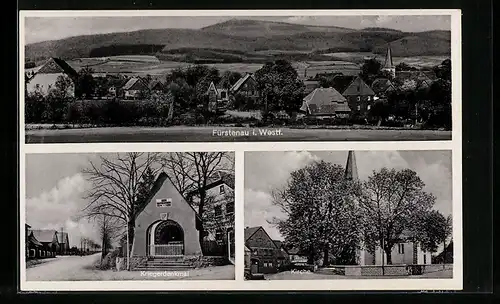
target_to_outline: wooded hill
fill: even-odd
[[[265,58],[268,51],[277,54],[318,54],[336,52],[372,52],[383,54],[390,41],[394,56],[436,56],[449,55],[451,47],[451,31],[402,32],[397,30],[381,28],[370,28],[359,30],[329,26],[315,26],[255,20],[230,20],[200,29],[156,29],[117,33],[78,36],[57,40],[28,44],[25,48],[25,57],[30,60],[36,60],[52,57],[67,59],[121,55],[160,55],[179,55],[189,56],[198,49],[212,50],[218,54],[223,53],[227,56],[237,56],[243,60],[254,57]]]

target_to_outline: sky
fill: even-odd
[[[83,169],[89,168],[90,161],[97,165],[101,162],[99,157],[104,156],[110,159],[116,159],[116,153],[85,154],[67,153],[52,153],[50,154],[27,154],[26,159],[25,187],[26,195],[26,223],[32,226],[32,229],[55,229],[59,231],[63,228],[69,234],[70,246],[79,246],[81,236],[87,237],[99,242],[99,236],[97,227],[86,219],[78,219],[89,202],[83,198],[90,188],[90,184],[82,173]]]
[[[73,36],[106,33],[134,31],[144,29],[183,28],[197,29],[235,18],[240,19],[249,19],[275,21],[310,25],[337,26],[358,29],[369,27],[386,27],[404,31],[415,32],[431,30],[450,30],[451,24],[451,16],[434,16],[430,15],[410,16],[359,16],[295,16],[261,17],[244,16],[238,17],[231,16],[189,17],[181,17],[177,16],[161,17],[156,16],[150,17],[26,17],[25,22],[25,44],[49,40],[55,40]]]
[[[283,239],[276,227],[269,223],[274,217],[283,218],[283,214],[280,209],[272,204],[271,192],[276,189],[282,189],[289,178],[290,173],[318,160],[324,160],[345,167],[348,151],[329,152],[325,151],[318,151],[274,152],[245,152],[245,173],[244,177],[245,191],[244,217],[245,227],[262,226],[273,239]],[[398,170],[408,168],[415,171],[425,184],[424,191],[431,193],[436,197],[435,209],[441,212],[446,216],[452,213],[452,163],[450,151],[356,151],[355,154],[358,171],[358,175],[361,180],[367,180],[374,170],[378,171],[384,167],[398,169]]]

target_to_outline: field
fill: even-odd
[[[429,67],[434,66],[439,64],[446,59],[451,58],[448,56],[414,56],[410,57],[393,57],[393,63],[396,65],[402,62],[404,62],[409,65],[419,67]],[[376,58],[382,61],[385,59],[384,55],[376,54],[369,52],[338,52],[332,53],[323,54],[331,57],[337,59],[353,62],[361,64],[365,58]]]

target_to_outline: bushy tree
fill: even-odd
[[[238,72],[230,71],[225,71],[222,75],[220,81],[220,87],[227,89],[231,88],[231,86],[235,84],[242,76],[242,74]]]
[[[289,62],[284,60],[275,60],[277,61],[267,63],[255,73],[255,78],[257,82],[257,88],[264,100],[264,107],[263,111],[265,115],[270,111],[278,111],[283,110],[290,115],[301,107],[305,87],[302,81],[298,79],[298,75],[297,72]]]
[[[354,184],[350,181],[344,178],[344,169],[340,166],[323,161],[319,161],[291,173],[289,181],[283,190],[277,190],[273,192],[273,203],[279,207],[287,217],[282,219],[278,218],[273,219],[273,224],[276,224],[280,232],[284,237],[287,244],[297,248],[301,251],[308,253],[308,262],[313,263],[321,257],[324,265],[328,265],[331,259],[335,260],[346,259],[342,255],[348,252],[355,253],[359,239],[359,227],[356,209],[354,201],[350,199]],[[351,260],[355,259],[355,255],[351,255]]]
[[[384,168],[379,171],[375,172],[365,181],[361,183],[361,187],[355,193],[356,200],[360,209],[360,218],[362,219],[365,242],[371,250],[377,245],[381,247],[386,255],[388,264],[392,264],[391,252],[394,245],[400,242],[404,241],[404,234],[412,230],[421,215],[430,211],[435,202],[435,198],[432,194],[422,191],[425,185],[416,172],[409,169],[398,170]]]
[[[93,70],[91,68],[85,67],[80,70],[76,79],[76,83],[75,96],[78,98],[88,98],[93,96],[95,92],[96,84],[95,80],[92,74],[93,74]]]

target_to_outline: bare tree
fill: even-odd
[[[83,211],[87,218],[100,219],[104,218],[110,221],[121,221],[127,225],[127,231],[130,242],[132,245],[134,233],[136,217],[138,214],[139,209],[136,204],[143,203],[140,199],[141,189],[144,189],[143,181],[146,176],[152,174],[156,176],[162,168],[158,163],[159,157],[159,153],[117,153],[115,158],[105,157],[101,156],[99,165],[90,161],[89,168],[82,171],[92,185],[85,197],[89,202]]]
[[[123,229],[121,229],[120,221],[116,218],[110,218],[106,215],[102,215],[102,216],[98,218],[97,223],[99,228],[99,232],[102,244],[101,247],[102,252],[101,259],[105,258],[112,246],[112,244],[115,239]]]
[[[221,171],[229,171],[234,170],[234,160],[232,161],[232,153],[226,152],[177,152],[175,153],[170,153],[163,157],[162,162],[174,186],[193,206],[198,208],[198,215],[203,219],[205,215],[207,200],[207,195],[206,191],[210,181]],[[203,243],[203,239],[206,234],[206,230],[202,221],[200,226],[199,235],[199,240],[201,246]]]

